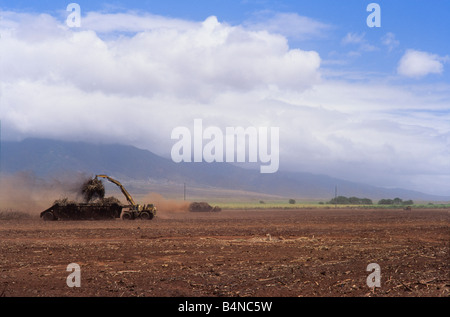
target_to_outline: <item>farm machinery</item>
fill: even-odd
[[[85,198],[85,203],[72,202],[65,199],[56,201],[53,206],[43,211],[40,216],[47,221],[62,219],[70,220],[107,219],[121,218],[124,220],[129,220],[140,219],[149,220],[153,219],[157,211],[156,207],[152,204],[146,204],[142,205],[135,202],[133,198],[120,182],[106,175],[96,175],[95,177],[84,184],[82,188],[82,192]],[[104,198],[105,191],[102,182],[98,178],[103,178],[118,186],[128,202],[128,205],[122,205],[118,200],[113,197],[109,198]],[[98,201],[91,202],[94,198],[99,198]]]

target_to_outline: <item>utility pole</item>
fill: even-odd
[[[337,207],[337,184],[335,187],[335,210]]]
[[[186,183],[184,183],[184,201],[186,201]]]

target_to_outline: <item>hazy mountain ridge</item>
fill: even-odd
[[[336,185],[338,189],[338,195],[375,199],[399,197],[403,199],[424,200],[433,200],[437,201],[450,200],[450,197],[435,196],[403,189],[387,189],[338,179],[323,175],[315,175],[307,173],[290,173],[281,171],[274,174],[260,174],[258,170],[245,169],[225,163],[175,163],[169,159],[158,156],[149,151],[126,145],[114,144],[93,144],[81,142],[71,142],[42,139],[27,139],[20,142],[2,141],[0,151],[0,167],[2,173],[9,174],[25,171],[33,172],[39,178],[57,177],[68,173],[83,173],[90,175],[105,173],[123,180],[143,180],[150,181],[157,186],[158,182],[178,184],[187,183],[191,186],[210,188],[220,188],[262,193],[300,199],[331,199],[334,195]]]

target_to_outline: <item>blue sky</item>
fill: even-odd
[[[350,32],[363,37],[365,44],[378,48],[388,32],[395,35],[396,45],[387,54],[385,50],[366,51],[362,54],[348,60],[346,70],[381,71],[387,74],[395,72],[396,64],[406,49],[429,51],[444,57],[449,54],[450,22],[449,16],[450,2],[445,0],[426,1],[422,0],[373,1],[351,0],[340,1],[326,0],[307,1],[295,0],[274,1],[268,0],[199,0],[191,1],[169,0],[165,1],[153,0],[133,1],[76,1],[82,7],[82,15],[90,11],[114,13],[131,11],[144,12],[170,17],[196,21],[202,21],[213,14],[219,21],[237,25],[279,12],[292,13],[312,18],[329,26],[321,38],[298,39],[289,36],[290,46],[320,51],[322,58],[332,58],[339,54],[344,54],[353,49],[356,51],[361,50],[356,43],[343,45],[341,40]],[[0,0],[0,7],[6,11],[45,13],[61,17],[70,1],[25,1],[21,0],[11,1]],[[374,2],[381,6],[381,18],[382,24],[380,28],[369,28],[366,24],[366,18],[371,13],[366,11],[367,5]],[[441,81],[450,81],[449,71],[439,76],[427,76],[421,79],[428,82]]]
[[[366,1],[359,0],[273,1],[269,0],[129,1],[75,1],[81,8],[81,28],[71,28],[66,25],[68,1],[0,1],[0,114],[2,122],[2,138],[17,140],[32,136],[73,140],[126,143],[148,149],[168,158],[173,144],[169,134],[176,126],[190,126],[196,117],[214,126],[280,126],[280,169],[324,174],[386,187],[401,187],[444,195],[450,194],[450,0],[426,0]],[[381,11],[381,28],[367,27],[367,5],[372,2],[379,4]],[[101,124],[86,112],[105,117]]]

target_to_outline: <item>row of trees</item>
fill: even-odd
[[[335,204],[356,205],[372,205],[373,203],[372,199],[365,198],[351,197],[339,196],[332,199],[328,202],[326,203],[331,204]],[[393,198],[395,199],[382,199],[378,201],[378,205],[412,205],[415,203],[411,200],[409,200],[403,201],[402,199],[398,198]]]
[[[340,196],[336,196],[338,197],[332,199],[327,203],[330,204],[344,204],[349,205],[347,204],[362,205],[371,205],[373,204],[372,200],[367,198],[350,197]]]
[[[380,205],[412,205],[414,204],[413,200],[409,200],[403,201],[403,200],[399,198],[395,198],[393,199],[382,199],[377,203]]]

